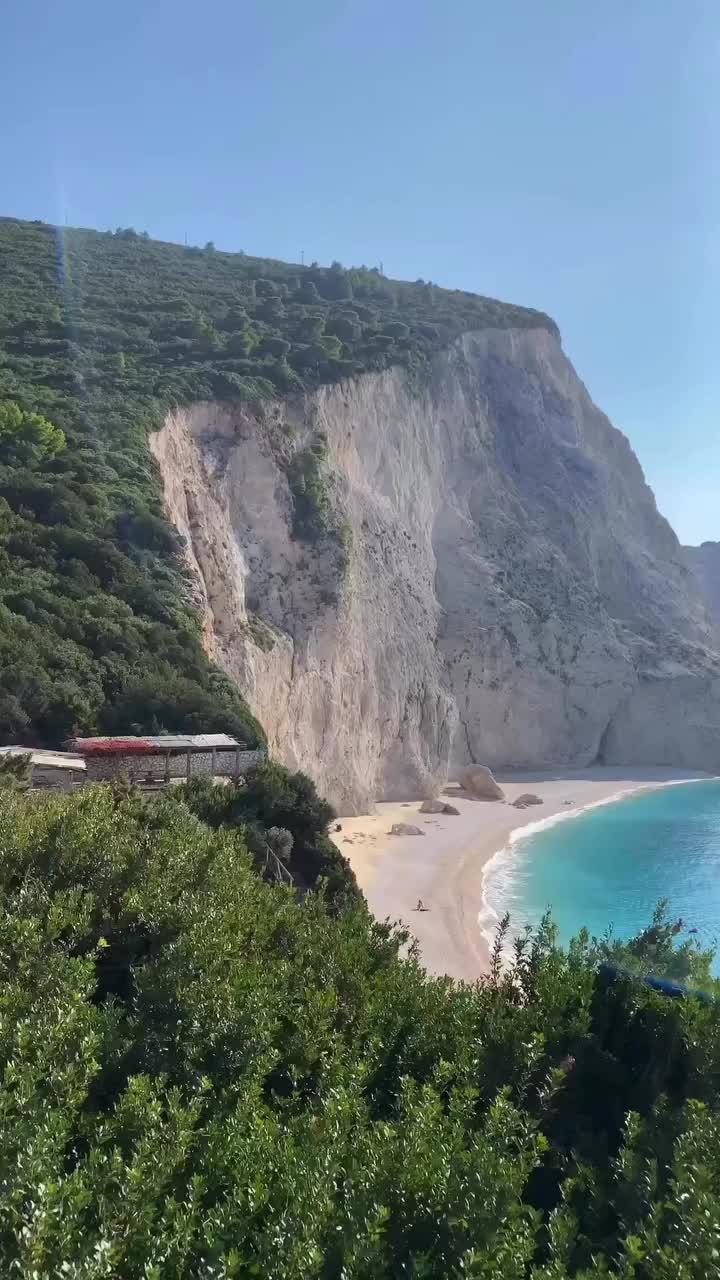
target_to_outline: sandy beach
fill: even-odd
[[[612,769],[594,767],[574,772],[496,774],[507,798],[504,802],[478,801],[448,792],[441,797],[459,809],[459,816],[420,814],[420,801],[380,803],[375,814],[341,819],[341,831],[332,831],[334,841],[350,862],[374,915],[406,924],[420,944],[422,962],[430,972],[473,982],[488,966],[488,946],[477,921],[482,904],[483,869],[494,854],[507,846],[513,831],[560,814],[573,813],[639,789],[687,780],[704,775],[660,768]],[[424,836],[390,836],[391,825],[402,822],[420,827]],[[543,804],[516,810],[511,802],[526,791],[541,797]],[[423,913],[414,910],[419,898],[429,909]]]

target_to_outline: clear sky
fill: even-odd
[[[718,148],[720,0],[209,0],[126,0],[118,6],[91,0],[28,0],[4,8],[0,23],[3,71],[0,86],[0,213],[101,228],[130,224],[155,236],[295,260],[378,264],[391,276],[429,279],[545,309],[558,321],[568,353],[597,402],[631,438],[664,510],[685,542],[720,537],[720,469],[718,319],[720,312],[720,166]]]

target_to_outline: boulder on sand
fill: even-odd
[[[411,824],[401,823],[397,823],[392,825],[391,829],[389,834],[401,836],[404,835],[419,835],[423,836],[426,834],[419,828]]]
[[[523,809],[535,805],[542,804],[543,802],[541,798],[534,794],[530,793],[524,793],[512,802],[513,806],[519,809]]]
[[[461,788],[476,798],[490,800],[501,800],[505,798],[504,793],[498,784],[489,768],[479,765],[473,765],[463,770],[459,780]]]
[[[419,813],[430,814],[459,815],[459,810],[453,806],[439,799],[427,799],[420,805]]]

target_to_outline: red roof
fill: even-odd
[[[115,738],[94,738],[92,739],[77,739],[74,744],[75,751],[83,756],[124,754],[143,755],[156,753],[157,748],[151,741],[137,738],[126,740]]]
[[[193,734],[171,734],[135,736],[125,735],[102,737],[89,737],[73,739],[69,745],[73,751],[84,756],[101,755],[138,755],[158,753],[162,754],[178,752],[209,752],[216,749],[224,750],[240,748],[241,744],[234,738],[224,733]]]

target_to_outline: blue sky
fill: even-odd
[[[130,224],[155,236],[286,258],[383,265],[390,276],[427,278],[547,310],[561,326],[565,348],[599,405],[631,437],[662,508],[686,542],[720,537],[717,494],[720,471],[718,316],[720,312],[720,168],[717,144],[720,4],[712,0],[403,0],[126,0],[118,7],[87,0],[25,0],[2,15],[3,76],[0,85],[0,213],[104,228]]]

